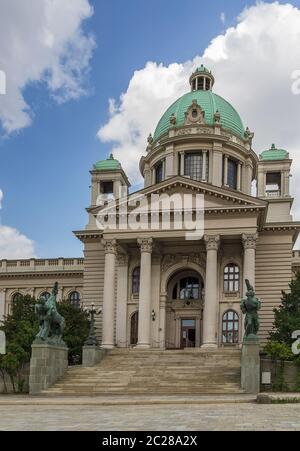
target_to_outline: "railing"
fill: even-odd
[[[281,195],[281,191],[279,190],[270,190],[266,191],[266,197],[275,198],[280,197]]]
[[[84,258],[59,258],[57,259],[37,259],[15,260],[0,260],[0,273],[19,272],[51,271],[59,270],[66,271],[79,270],[83,270]]]

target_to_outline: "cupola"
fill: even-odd
[[[201,66],[197,68],[195,72],[191,75],[190,80],[191,91],[211,91],[215,81],[214,77],[210,71],[202,64]]]

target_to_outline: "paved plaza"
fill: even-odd
[[[1,405],[0,431],[22,430],[29,431],[63,431],[101,431],[105,430],[114,431],[135,431],[139,430],[154,431],[174,430],[178,431],[239,430],[273,430],[300,431],[300,404],[268,405],[258,405],[251,403],[245,404],[215,404],[147,405],[143,406],[137,405],[110,406],[92,405],[43,405]]]

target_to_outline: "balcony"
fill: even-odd
[[[279,190],[267,190],[265,194],[267,196],[265,197],[272,198],[279,198],[281,195],[281,191]]]

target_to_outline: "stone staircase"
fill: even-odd
[[[76,396],[131,395],[214,395],[223,394],[227,395],[243,393],[240,388],[240,351],[236,350],[221,349],[213,351],[207,351],[198,348],[167,351],[155,350],[117,349],[109,352],[102,362],[94,367],[70,367],[62,379],[53,386],[42,393],[48,396]]]

